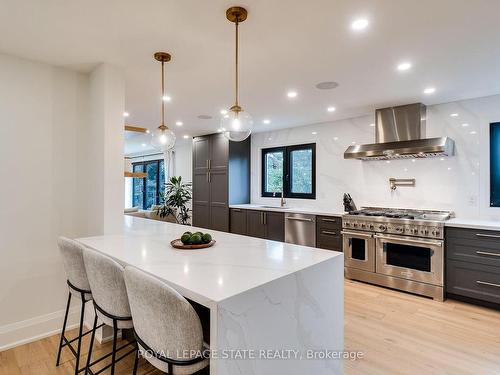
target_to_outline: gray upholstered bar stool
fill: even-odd
[[[134,332],[138,345],[147,361],[160,370],[169,374],[194,374],[206,368],[209,363],[209,359],[205,357],[204,352],[208,347],[204,345],[201,321],[195,310],[186,299],[164,282],[133,267],[125,267],[125,279],[134,325]],[[182,358],[178,356],[185,351],[197,354],[190,358]],[[137,373],[138,353],[136,353],[134,369],[134,375]]]
[[[92,296],[84,264],[83,255],[85,248],[83,245],[75,241],[61,236],[58,241],[59,248],[67,278],[67,282],[69,290],[68,297],[64,319],[57,355],[56,366],[59,366],[62,348],[67,346],[74,355],[76,359],[74,372],[77,374],[85,368],[79,369],[82,338],[92,331],[83,332],[83,326],[85,307],[86,303],[92,300]],[[66,337],[65,333],[72,296],[81,300],[81,306],[78,336],[71,340]],[[77,350],[70,344],[77,340]]]
[[[118,263],[111,258],[94,250],[86,249],[83,254],[84,261],[88,279],[93,297],[93,301],[96,313],[93,326],[91,339],[87,361],[86,372],[93,374],[98,374],[111,367],[111,375],[115,373],[115,364],[128,355],[136,351],[136,342],[128,343],[117,349],[117,337],[119,329],[132,329],[133,325],[127,293],[124,278],[124,268]],[[112,352],[107,354],[97,360],[91,361],[93,345],[98,318],[107,325],[113,328],[113,339]],[[109,356],[112,357],[111,363],[95,372],[91,370],[93,366]],[[119,351],[130,345],[134,347],[116,359],[116,357]]]

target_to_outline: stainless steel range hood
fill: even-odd
[[[448,137],[430,138],[425,138],[426,122],[426,107],[421,103],[385,108],[376,110],[376,143],[370,144],[350,146],[344,153],[344,159],[377,160],[415,158],[421,158],[451,156],[454,152],[454,141]]]

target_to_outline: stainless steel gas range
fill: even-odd
[[[452,212],[441,211],[394,209],[371,207],[365,207],[342,216],[342,224],[343,243],[345,262],[345,274],[346,278],[367,282],[426,296],[442,301],[444,297],[444,222],[452,216]]]

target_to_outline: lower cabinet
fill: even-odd
[[[493,307],[500,308],[500,232],[450,227],[446,229],[445,235],[446,251],[446,292],[449,297],[464,297],[480,303],[494,304]]]
[[[284,241],[284,213],[278,212],[263,211],[231,208],[230,211],[230,233],[247,235],[249,236],[278,241]]]
[[[342,237],[341,233],[342,225],[342,221],[341,217],[329,216],[317,216],[316,221],[316,247],[329,250],[333,250],[342,252]]]

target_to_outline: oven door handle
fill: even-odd
[[[378,234],[374,236],[377,239],[388,240],[392,240],[411,243],[420,244],[425,244],[437,246],[442,246],[444,242],[440,241],[436,241],[425,239],[421,239],[417,240],[415,239],[411,239],[407,237],[402,237],[404,238],[394,236],[384,235],[378,235]]]
[[[369,233],[356,232],[346,231],[342,230],[344,231],[341,231],[341,234],[349,236],[358,237],[373,238],[373,234]]]

